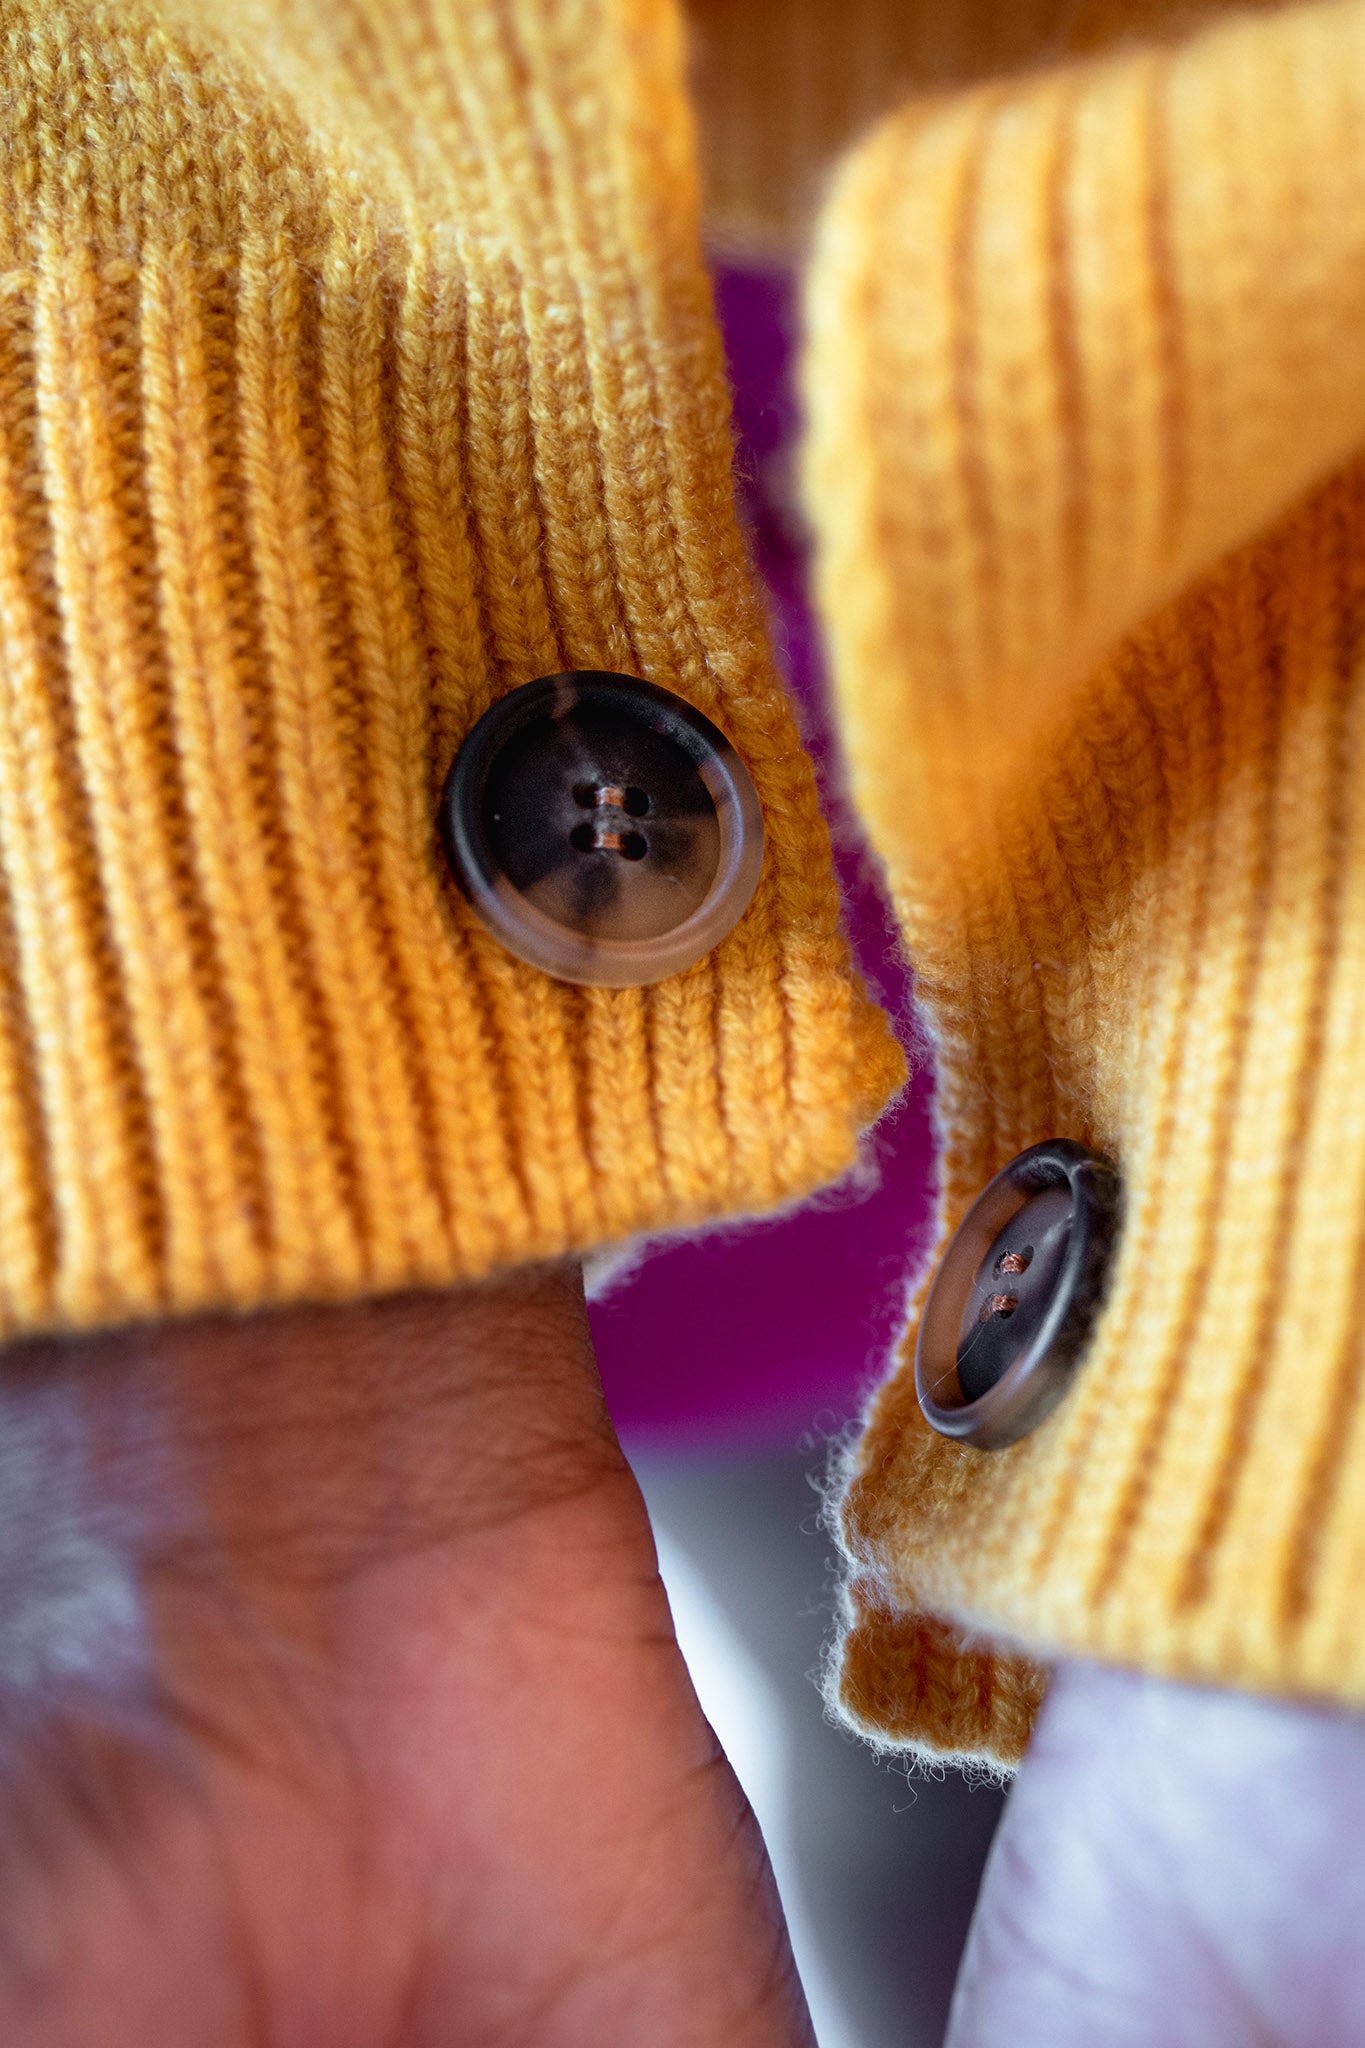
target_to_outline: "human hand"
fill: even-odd
[[[29,1344],[0,1355],[0,2040],[29,2048],[412,2048],[645,2048],[797,2048],[810,2039],[762,1849],[743,1798],[697,1706],[675,1644],[643,1506],[600,1401],[577,1273],[548,1268],[461,1293]]]
[[[1059,1670],[997,1835],[958,1985],[948,2048],[1357,2048],[1365,2038],[1365,1857],[1365,1723],[1348,1715],[1231,1693],[1180,1686],[1126,1672],[1074,1665]]]

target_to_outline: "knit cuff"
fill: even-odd
[[[1054,0],[1011,0],[1005,6],[945,6],[933,0],[746,0],[684,0],[691,56],[690,79],[701,129],[707,232],[718,244],[748,257],[790,259],[803,255],[830,169],[858,136],[915,88],[922,92],[1031,64],[1040,34],[1057,33],[1056,14],[1065,12],[1068,36],[1077,35],[1085,8],[1059,10]]]
[[[451,1282],[629,1235],[775,1206],[840,1173],[900,1073],[899,1053],[850,972],[812,779],[771,665],[732,510],[724,374],[697,247],[692,150],[672,10],[651,0],[389,8],[382,0],[189,0],[160,9],[119,0],[34,1],[11,11],[6,40],[0,237],[0,1333]],[[503,953],[451,889],[436,845],[436,794],[460,737],[495,695],[538,674],[579,666],[632,670],[683,694],[723,725],[750,765],[765,808],[769,860],[752,910],[707,961],[649,990],[573,990]]]
[[[904,112],[868,141],[833,195],[813,287],[811,502],[854,786],[889,866],[938,1063],[943,1239],[992,1172],[1033,1141],[1060,1135],[1099,1145],[1122,1165],[1128,1212],[1107,1303],[1076,1385],[1051,1419],[1008,1451],[981,1453],[933,1435],[918,1416],[911,1375],[915,1319],[854,1456],[841,1514],[852,1579],[839,1690],[849,1716],[889,1740],[1015,1760],[1044,1657],[1089,1654],[1189,1678],[1365,1703],[1365,1639],[1357,1613],[1365,1547],[1365,1050],[1365,470],[1340,466],[1365,439],[1365,9],[1354,3],[1285,10]]]

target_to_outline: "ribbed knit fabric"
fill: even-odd
[[[821,537],[821,579],[855,790],[891,873],[938,1059],[945,1232],[991,1173],[1028,1143],[1054,1133],[1100,1144],[1122,1164],[1129,1206],[1110,1297],[1076,1387],[1046,1425],[1005,1453],[966,1450],[927,1431],[912,1394],[913,1325],[858,1451],[841,1515],[852,1580],[838,1689],[846,1713],[879,1735],[942,1752],[1017,1758],[1042,1681],[1035,1658],[1062,1652],[1128,1660],[1159,1672],[1365,1704],[1365,508],[1365,5],[1347,1],[1230,18],[1162,46],[1129,36],[1115,51],[905,109],[860,147],[830,200],[811,292],[809,503]]]
[[[134,0],[7,0],[0,31],[0,1332],[453,1281],[631,1233],[777,1205],[838,1174],[902,1069],[897,1049],[850,974],[812,779],[774,676],[731,509],[726,391],[698,248],[691,138],[675,17],[662,0],[279,0],[145,6]],[[434,837],[435,794],[460,736],[499,691],[573,664],[628,669],[680,691],[726,727],[755,773],[769,828],[766,876],[749,915],[707,962],[648,991],[577,992],[519,965],[477,926],[446,879]]]
[[[1040,63],[1138,37],[1173,39],[1219,7],[1219,0],[683,0],[691,42],[690,80],[700,120],[707,234],[721,247],[761,259],[804,260],[816,209],[839,156],[872,122],[908,98],[1037,69]],[[1242,0],[1245,8],[1275,6],[1279,0]]]
[[[0,43],[0,1334],[468,1279],[509,1263],[781,1203],[840,1173],[902,1066],[849,968],[812,780],[774,677],[731,506],[726,395],[701,261],[679,22],[663,0],[3,0]],[[715,185],[734,222],[787,233],[843,132],[903,71],[936,82],[854,150],[826,207],[811,290],[809,495],[852,783],[892,878],[938,1060],[945,1232],[993,1169],[1047,1134],[1096,1141],[1123,1165],[1130,1202],[1110,1299],[1074,1392],[1040,1431],[999,1455],[950,1446],[919,1423],[906,1355],[874,1407],[842,1507],[851,1578],[840,1687],[849,1717],[884,1738],[1012,1762],[1057,1651],[1365,1705],[1365,1342],[1365,0],[1235,13],[1149,0],[937,10],[857,0],[853,63],[826,65],[849,11],[796,7],[772,95],[779,17],[757,0],[747,25],[699,0],[708,133],[734,136],[743,76],[764,113]],[[650,991],[572,991],[520,966],[477,926],[445,877],[433,833],[436,790],[461,735],[497,693],[570,664],[631,669],[684,693],[730,731],[759,783],[771,850],[752,911],[708,961]]]
[[[1056,27],[1059,0],[974,0],[972,5],[935,0],[765,0],[685,0],[692,54],[691,81],[700,120],[708,235],[725,248],[744,255],[800,257],[826,176],[839,153],[878,117],[910,93],[1007,70],[1031,61]],[[1093,12],[1094,0],[1070,1],[1071,32],[1077,12]]]

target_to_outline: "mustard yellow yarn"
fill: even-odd
[[[851,976],[810,772],[776,681],[732,512],[727,397],[700,255],[678,22],[661,0],[202,2],[20,0],[0,13],[0,1332],[453,1281],[626,1234],[776,1205],[839,1173],[902,1069],[894,1043]],[[537,674],[582,664],[641,672],[715,715],[750,762],[766,811],[770,856],[753,909],[709,961],[648,991],[576,992],[522,967],[481,931],[447,882],[434,837],[435,793],[461,735],[496,694]]]
[[[782,1203],[839,1174],[902,1071],[899,1053],[849,968],[812,780],[774,674],[732,509],[727,398],[702,263],[682,24],[668,0],[2,0],[0,44],[0,1334],[469,1279],[517,1261]],[[833,177],[809,282],[807,493],[851,783],[891,878],[937,1056],[945,1232],[993,1170],[1040,1136],[1087,1138],[1121,1161],[1131,1197],[1112,1293],[1076,1390],[1043,1428],[1003,1455],[960,1450],[923,1429],[903,1353],[853,1457],[841,1520],[851,1567],[839,1694],[860,1726],[941,1753],[1017,1758],[1055,1653],[1365,1705],[1365,1344],[1365,351],[1365,0],[1227,10],[1174,0],[696,5],[695,37],[718,220],[794,247],[833,152],[891,102]],[[446,881],[433,830],[436,790],[462,734],[498,692],[570,665],[630,669],[683,693],[731,732],[759,783],[771,851],[753,909],[709,961],[649,991],[573,991],[508,958]]]
[[[1365,6],[1341,0],[1120,37],[1114,48],[903,108],[856,150],[829,201],[811,287],[809,502],[820,533],[822,587],[855,791],[889,868],[938,1057],[945,1231],[995,1168],[1051,1133],[1098,1143],[1123,1164],[1129,1207],[1110,1298],[1075,1390],[1045,1426],[1006,1453],[981,1454],[930,1435],[910,1381],[914,1323],[858,1451],[841,1518],[852,1574],[839,1692],[856,1722],[930,1750],[1018,1757],[1041,1685],[1037,1656],[1097,1654],[1174,1675],[1365,1703],[1365,1321],[1365,468]]]

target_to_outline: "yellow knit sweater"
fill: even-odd
[[[671,0],[0,0],[0,1330],[9,1333],[470,1279],[502,1265],[786,1202],[843,1172],[903,1066],[850,969],[811,775],[775,678],[731,506],[726,396],[702,264],[682,25]],[[851,1717],[886,1738],[1012,1761],[1055,1651],[1365,1704],[1365,1633],[1354,1616],[1365,1551],[1365,662],[1365,0],[1230,12],[1158,5],[698,0],[704,110],[722,226],[786,237],[842,143],[810,266],[807,491],[851,782],[892,883],[937,1050],[945,1231],[994,1169],[1044,1135],[1095,1141],[1123,1163],[1129,1211],[1111,1296],[1074,1393],[1034,1436],[990,1455],[930,1435],[898,1366],[856,1451],[843,1518],[852,1571],[840,1696]],[[708,961],[649,990],[570,990],[503,953],[449,886],[435,841],[435,794],[463,732],[508,687],[567,666],[623,668],[678,690],[722,723],[755,773],[771,852],[753,908]]]

